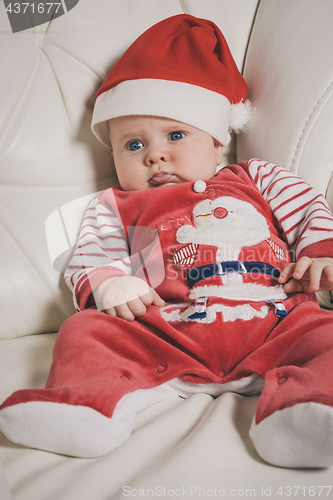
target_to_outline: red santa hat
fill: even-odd
[[[219,28],[212,22],[185,14],[181,14],[163,20],[145,31],[127,50],[111,70],[98,92],[94,109],[92,123],[92,130],[101,142],[110,147],[107,123],[108,119],[130,115],[148,115],[165,117],[189,124],[208,133],[223,145],[229,144],[231,129],[238,132],[244,128],[248,120],[249,108],[246,102],[247,86],[236,65],[226,41]]]

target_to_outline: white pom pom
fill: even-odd
[[[195,182],[193,188],[196,193],[201,193],[205,191],[207,186],[205,181],[201,180],[199,180]]]
[[[229,128],[230,130],[236,133],[246,130],[249,122],[251,111],[251,105],[249,100],[243,102],[242,101],[236,104],[231,105],[230,115]]]

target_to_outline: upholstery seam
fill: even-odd
[[[184,4],[184,1],[183,0],[179,0],[179,2],[180,6],[183,11],[184,14],[188,14],[188,13]]]
[[[311,111],[310,111],[306,120],[299,136],[295,150],[290,164],[290,169],[292,172],[292,165],[293,167],[295,161],[304,136],[307,129],[312,118],[320,103],[328,92],[330,88],[333,84],[333,80],[332,80],[321,94],[314,105]]]

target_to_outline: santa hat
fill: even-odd
[[[211,135],[223,145],[229,144],[230,136],[229,130],[241,131],[248,121],[249,109],[246,102],[247,86],[236,65],[226,41],[218,27],[212,22],[185,14],[181,14],[163,20],[145,31],[127,50],[111,70],[98,92],[93,113],[92,130],[101,142],[110,146],[107,123],[108,119],[131,115],[148,115],[165,117],[189,124]]]

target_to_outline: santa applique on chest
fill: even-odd
[[[206,190],[206,182],[197,180],[193,188],[195,192],[207,192],[208,196],[194,206],[192,214],[193,224],[182,225],[176,232],[176,240],[180,245],[173,254],[174,267],[185,269],[189,293],[189,302],[164,307],[161,312],[165,320],[170,321],[197,322],[210,323],[215,321],[217,313],[223,314],[223,321],[249,320],[255,317],[265,317],[273,306],[277,315],[282,318],[286,313],[283,302],[287,295],[277,280],[280,274],[279,267],[287,261],[287,247],[283,248],[283,242],[272,239],[266,218],[248,201],[229,196],[219,196],[215,190]]]

